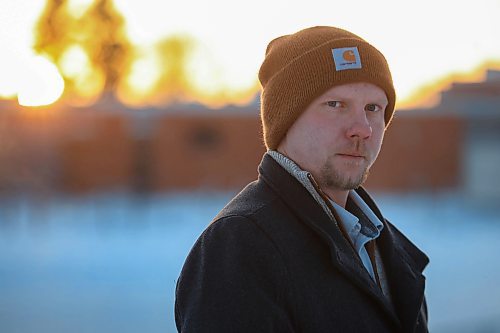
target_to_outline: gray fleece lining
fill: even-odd
[[[270,150],[266,153],[270,156],[288,172],[302,184],[308,191],[323,209],[332,221],[335,221],[334,217],[332,213],[326,204],[323,199],[316,190],[308,177],[309,172],[303,170],[293,161],[282,154],[274,150]]]

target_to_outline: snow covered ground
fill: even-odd
[[[175,282],[185,257],[196,238],[210,220],[234,193],[200,193],[202,192],[144,197],[117,194],[83,197],[59,197],[42,200],[34,198],[1,198],[0,203],[0,332],[18,333],[37,332],[121,332],[175,332],[173,317],[173,305]],[[431,332],[500,332],[500,240],[500,205],[475,205],[457,195],[374,195],[385,215],[431,257],[431,263],[426,272]]]

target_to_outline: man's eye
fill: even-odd
[[[377,112],[383,109],[378,105],[376,104],[368,104],[365,106],[365,110],[371,112]]]
[[[340,101],[328,101],[327,104],[328,106],[336,108],[341,107],[342,105]]]

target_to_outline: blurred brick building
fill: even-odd
[[[195,105],[172,106],[164,110],[154,109],[130,110],[116,104],[99,104],[89,109],[68,110],[36,116],[27,111],[7,112],[5,105],[0,105],[0,186],[3,191],[21,188],[33,190],[47,189],[73,193],[122,190],[141,192],[204,189],[238,189],[257,177],[257,166],[265,150],[262,141],[257,102],[245,107],[230,107],[214,110]],[[443,92],[441,104],[431,109],[398,110],[387,134],[382,151],[372,171],[366,186],[373,190],[405,192],[410,191],[463,191],[478,197],[500,196],[500,184],[495,172],[500,160],[500,72],[489,71],[483,83],[455,84],[447,91]]]

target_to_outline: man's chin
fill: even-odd
[[[334,181],[332,183],[333,186],[342,190],[352,190],[357,188],[363,184],[367,178],[368,176],[368,172],[367,170],[363,172],[353,175],[348,175],[346,174],[342,175],[338,174]]]
[[[321,185],[332,190],[350,190],[358,188],[367,178],[369,169],[367,165],[347,165],[342,163],[338,164],[328,163],[320,170],[319,177]]]

